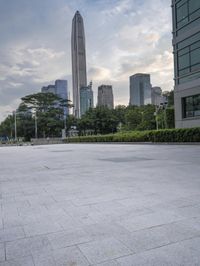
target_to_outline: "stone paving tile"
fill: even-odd
[[[194,206],[187,206],[178,208],[177,213],[185,217],[200,217],[200,205],[196,205]]]
[[[6,256],[8,260],[9,260],[21,257],[29,256],[34,254],[51,252],[52,251],[52,247],[50,243],[50,242],[46,236],[38,236],[36,237],[26,238],[10,242],[6,242]]]
[[[0,263],[0,266],[35,266],[34,261],[33,263],[33,259],[30,255],[29,257],[25,257],[14,260],[4,261],[6,262]]]
[[[54,252],[54,256],[56,263],[56,265],[54,266],[89,266],[90,264],[87,259],[81,252],[77,247],[67,247],[69,248],[60,249]]]
[[[148,251],[141,253],[129,256],[124,257],[116,260],[120,266],[151,266],[149,265],[156,266],[198,266],[200,261],[200,254],[199,250],[200,242],[200,238],[196,238],[188,240],[185,241],[170,245],[165,246]]]
[[[51,253],[47,252],[46,254],[46,252],[40,253],[35,253],[33,256],[34,266],[56,266],[56,262],[53,254],[53,250]]]
[[[0,243],[0,262],[3,261],[5,261],[5,250],[4,243]]]
[[[119,263],[115,260],[110,261],[112,260],[102,263],[94,264],[91,266],[119,266]]]
[[[26,224],[26,221],[24,220],[17,214],[15,215],[11,210],[11,214],[9,215],[4,216],[3,219],[3,228],[7,229],[11,227],[18,227],[24,225],[22,224]]]
[[[151,249],[172,243],[177,242],[195,237],[196,236],[200,235],[200,231],[196,229],[193,227],[183,224],[180,222],[175,222],[177,223],[173,223],[146,229],[137,231],[129,234],[123,234],[116,236],[120,241],[121,241],[135,253],[136,253]]]
[[[30,237],[31,236],[41,235],[49,233],[51,233],[63,230],[63,228],[58,223],[50,222],[52,221],[46,222],[35,223],[23,226],[26,236]]]
[[[24,231],[22,227],[14,227],[12,228],[0,230],[0,242],[13,241],[18,239],[26,237],[25,236],[25,235]]]
[[[73,231],[81,229],[83,226],[83,225],[79,220],[69,216],[70,215],[64,215],[66,216],[62,216],[58,218],[58,217],[56,218],[55,216],[56,221],[64,230],[69,231]]]
[[[86,231],[88,235],[94,239],[101,239],[105,238],[118,236],[122,234],[129,234],[130,232],[123,227],[115,223],[103,222],[105,223],[99,223],[91,225],[85,226],[83,227],[85,231]]]
[[[199,218],[195,218],[187,219],[182,220],[181,223],[182,224],[191,228],[193,228],[199,231],[198,232],[200,231],[200,216]]]
[[[123,226],[128,230],[131,231],[135,231],[160,225],[170,223],[181,220],[184,218],[182,216],[175,213],[176,212],[164,211],[158,211],[160,212],[156,212],[132,218],[128,218],[124,217],[125,218],[118,223]]]
[[[54,249],[58,249],[63,248],[74,245],[82,243],[85,243],[93,240],[86,232],[82,230],[77,230],[79,231],[68,232],[70,231],[64,231],[56,233],[50,234],[49,233],[47,237],[51,244],[53,248]]]
[[[124,245],[119,241],[114,238],[105,238],[102,240],[98,240],[83,244],[78,245],[78,246],[83,253],[91,263],[97,263],[104,262],[108,260],[110,260],[123,256],[130,254],[131,254],[131,251]]]
[[[40,196],[36,195],[38,196],[31,196],[27,197],[27,201],[28,201],[31,207],[37,206],[40,205],[52,204],[55,203],[55,199],[54,201],[53,197],[49,196]]]

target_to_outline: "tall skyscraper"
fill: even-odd
[[[139,106],[149,104],[151,104],[151,90],[152,88],[150,80],[150,76],[149,74],[145,74],[137,73],[139,74],[132,75],[130,78],[130,102],[129,100],[130,105],[134,105]]]
[[[175,109],[175,123],[177,128],[183,128],[200,126],[200,0],[172,0],[173,28],[173,41],[175,76],[175,87],[174,91]]]
[[[114,107],[114,100],[112,86],[110,85],[102,85],[98,87],[98,101],[97,105],[100,106],[106,106],[110,109],[113,109]]]
[[[87,85],[86,63],[86,59],[85,40],[85,36],[83,19],[79,11],[77,11],[73,19],[72,24],[71,43],[72,65],[72,69],[73,91],[73,98],[74,110],[74,114],[77,118],[80,117],[80,88],[82,87],[86,87]]]
[[[93,108],[93,98],[92,83],[90,83],[90,85],[86,87],[81,87],[80,90],[80,114],[81,116],[85,114],[90,108]]]

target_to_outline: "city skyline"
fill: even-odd
[[[43,86],[57,79],[67,79],[69,83],[69,89],[72,97],[70,36],[71,30],[71,21],[76,10],[79,9],[84,19],[87,42],[86,46],[87,52],[88,80],[93,80],[94,88],[94,99],[97,100],[97,89],[99,85],[108,83],[113,85],[116,105],[121,104],[128,105],[129,91],[129,76],[139,72],[151,74],[153,84],[160,87],[164,90],[173,90],[173,62],[171,42],[171,14],[170,1],[158,0],[146,1],[112,1],[108,3],[104,1],[67,1],[62,0],[54,1],[45,1],[41,4],[38,0],[33,3],[29,1],[20,0],[16,3],[0,3],[1,16],[4,23],[0,27],[3,39],[1,43],[0,86],[0,121],[7,116],[6,111],[10,111],[17,107],[22,96],[36,92]],[[161,11],[154,21],[152,18],[157,10]],[[23,17],[17,15],[23,9]],[[11,25],[11,16],[16,26]]]

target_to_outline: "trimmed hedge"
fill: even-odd
[[[142,131],[122,132],[114,134],[102,135],[83,136],[77,137],[72,137],[67,139],[66,142],[72,143],[103,142],[164,142],[168,143],[173,142],[200,142],[200,128],[190,128],[188,129],[170,129],[160,130]]]

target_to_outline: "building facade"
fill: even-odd
[[[152,104],[155,105],[159,106],[162,101],[162,91],[160,87],[152,87],[151,98]]]
[[[56,90],[55,85],[50,85],[42,87],[41,92],[44,93],[51,93],[56,94]]]
[[[114,107],[114,103],[113,90],[111,85],[102,85],[98,87],[98,94],[97,105],[100,106],[105,106],[109,108],[109,109],[113,109]]]
[[[64,100],[68,101],[68,84],[67,80],[56,80],[55,83],[55,85],[50,85],[43,87],[42,86],[41,92],[44,93],[52,93],[56,95]],[[69,109],[66,105],[66,107],[63,107],[64,113],[64,115],[68,115],[69,113]]]
[[[174,90],[175,112],[175,123],[177,128],[183,128],[200,126],[200,0],[172,0],[173,28],[173,39],[174,61],[175,88]]]
[[[130,76],[130,99],[129,104],[132,105],[140,106],[153,103],[152,102],[151,99],[151,92],[152,88],[150,80],[150,76],[149,74],[145,74],[140,73]]]
[[[72,66],[72,72],[73,94],[74,114],[78,119],[80,116],[80,88],[82,87],[86,87],[87,85],[86,63],[86,58],[85,39],[84,24],[83,19],[79,11],[77,11],[74,17],[72,22],[71,43]]]
[[[91,107],[92,109],[94,105],[93,104],[93,95],[92,86],[90,85],[86,87],[81,87],[80,90],[80,116],[84,115]]]

